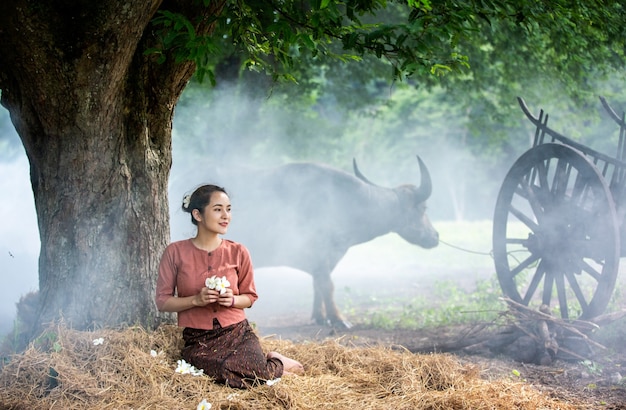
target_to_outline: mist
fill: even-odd
[[[33,196],[29,176],[29,165],[25,154],[22,149],[0,163],[0,191],[2,195],[0,202],[0,212],[3,216],[2,227],[0,231],[0,269],[3,285],[0,289],[0,334],[4,334],[12,329],[16,311],[15,304],[23,294],[38,290],[38,260],[40,248],[40,243]],[[20,144],[19,139],[15,131],[5,132],[3,138],[12,146]]]
[[[280,323],[305,324],[310,322],[313,302],[312,276],[286,263],[281,266],[269,266],[267,260],[288,260],[289,254],[277,255],[284,251],[280,241],[286,238],[299,249],[308,248],[304,236],[331,240],[332,227],[325,226],[335,209],[350,206],[353,213],[359,213],[359,206],[335,203],[340,196],[324,184],[309,184],[304,177],[298,182],[312,192],[295,187],[302,195],[280,204],[275,198],[284,198],[287,187],[262,175],[286,163],[309,162],[328,165],[352,175],[352,159],[356,159],[365,176],[380,187],[392,188],[405,184],[419,185],[421,177],[416,154],[426,163],[432,179],[433,192],[428,201],[428,214],[436,229],[441,222],[469,220],[470,240],[462,245],[483,253],[461,258],[465,266],[457,265],[444,256],[450,250],[443,245],[432,250],[408,243],[395,233],[386,234],[350,249],[333,271],[336,303],[345,317],[351,305],[395,296],[409,298],[434,295],[436,284],[448,280],[469,288],[478,280],[492,277],[494,270],[490,255],[490,221],[498,189],[506,170],[494,171],[494,165],[475,158],[459,141],[466,130],[465,117],[460,113],[442,113],[426,104],[415,106],[405,119],[388,119],[392,126],[381,126],[380,118],[360,114],[338,122],[339,107],[318,107],[313,118],[293,110],[285,100],[279,104],[246,97],[237,91],[221,88],[216,99],[183,100],[175,116],[174,151],[170,186],[171,232],[174,241],[195,235],[195,228],[181,208],[181,199],[199,185],[209,183],[225,186],[231,198],[233,215],[227,238],[243,243],[251,249],[259,298],[247,315],[264,331]],[[314,224],[292,223],[299,220],[293,213],[305,210]],[[292,140],[295,133],[310,135],[299,148]],[[317,252],[320,259],[326,258],[327,248],[321,243],[310,252]],[[283,175],[281,182],[296,181],[291,175]],[[258,242],[265,242],[262,253],[254,253],[260,246]],[[372,285],[381,281],[388,284],[383,288]],[[250,238],[250,226],[255,230],[255,238]],[[236,177],[240,173],[248,174],[246,178]],[[328,112],[334,112],[332,117],[323,116]],[[444,231],[441,239],[448,240]],[[395,135],[385,134],[391,129]]]
[[[464,116],[458,113],[444,115],[433,108],[417,106],[403,119],[387,120],[395,124],[392,128],[382,126],[377,118],[359,115],[346,120],[332,101],[326,106],[317,108],[314,114],[294,111],[287,101],[266,96],[250,97],[234,89],[220,87],[210,96],[184,97],[176,109],[173,134],[173,163],[169,184],[172,242],[195,235],[195,228],[180,207],[182,196],[205,182],[224,185],[231,195],[233,206],[233,227],[237,226],[238,198],[251,188],[229,186],[216,172],[229,173],[241,168],[262,170],[288,163],[305,161],[330,165],[352,174],[352,158],[356,159],[362,172],[375,184],[390,188],[405,184],[419,185],[420,177],[416,154],[424,160],[432,177],[433,193],[428,202],[428,214],[435,227],[440,221],[469,220],[490,220],[495,198],[505,170],[495,172],[492,164],[484,164],[474,158],[464,146],[447,141],[458,141],[455,134],[465,132]],[[38,287],[37,264],[40,244],[27,160],[16,133],[12,130],[2,139],[22,148],[0,164],[2,196],[0,207],[6,216],[0,235],[0,266],[4,281],[0,303],[0,331],[4,333],[11,329],[15,315],[15,304],[20,297]],[[355,293],[369,294],[367,288],[357,288],[388,274],[390,286],[397,288],[399,283],[409,283],[404,291],[418,287],[427,291],[426,278],[432,282],[444,278],[433,275],[442,247],[428,250],[408,243],[395,234],[390,234],[350,250],[334,271],[335,297],[341,310],[346,308],[346,297],[353,301]],[[287,266],[258,268],[256,278],[261,299],[249,313],[257,321],[270,320],[276,314],[293,315],[300,321],[308,321],[313,301],[312,278],[305,272]],[[467,281],[493,273],[490,258],[480,255],[480,267],[470,274],[458,272]],[[488,231],[480,227],[484,237],[471,240],[480,250],[489,253]],[[266,218],[281,218],[287,206],[268,214]],[[288,234],[284,232],[258,232],[262,238]],[[298,144],[292,137],[296,132],[308,136]],[[373,294],[382,295],[390,289],[379,289]],[[321,186],[312,186],[313,191],[319,190],[322,198]],[[290,304],[279,302],[291,298]],[[456,272],[454,266],[446,272]]]

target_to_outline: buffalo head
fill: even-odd
[[[391,231],[398,233],[400,236],[409,242],[428,249],[437,246],[439,241],[439,234],[432,225],[426,213],[426,201],[430,196],[432,192],[432,184],[430,175],[426,166],[419,156],[416,157],[420,168],[421,182],[419,187],[409,184],[402,185],[392,189],[397,197],[397,209],[398,213],[395,217]],[[378,186],[366,178],[359,170],[355,159],[353,159],[353,165],[355,176],[367,184],[374,186]]]

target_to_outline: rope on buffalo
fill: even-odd
[[[493,258],[493,251],[488,252],[484,252],[476,251],[461,247],[444,241],[440,239],[439,242],[448,246],[455,249],[470,253],[481,255],[490,256]]]

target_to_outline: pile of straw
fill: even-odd
[[[50,329],[24,352],[11,358],[0,371],[0,409],[195,409],[204,398],[212,405],[212,409],[510,409],[575,409],[574,405],[561,402],[546,396],[526,383],[510,379],[490,381],[481,379],[479,368],[461,365],[453,356],[438,354],[421,355],[381,346],[369,347],[349,347],[335,340],[318,343],[300,343],[262,338],[263,347],[268,350],[275,350],[302,362],[307,372],[302,376],[286,376],[273,385],[261,383],[247,390],[240,390],[213,383],[209,377],[175,373],[181,342],[180,330],[174,326],[162,326],[154,332],[135,327],[121,330],[76,331],[59,325]],[[99,338],[103,339],[102,344],[93,344]]]

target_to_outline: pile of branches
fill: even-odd
[[[502,314],[504,321],[504,326],[499,327],[497,332],[489,334],[480,341],[463,347],[463,351],[472,354],[483,354],[487,352],[506,355],[519,362],[543,365],[551,365],[555,359],[580,361],[591,360],[599,351],[606,350],[604,346],[594,341],[591,336],[602,324],[618,319],[626,314],[625,312],[602,316],[590,321],[563,319],[550,315],[548,306],[541,306],[537,311],[507,298],[503,299],[508,305],[508,310]]]

